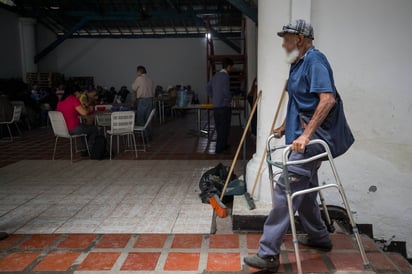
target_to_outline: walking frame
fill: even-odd
[[[295,214],[293,210],[293,199],[299,196],[314,192],[319,192],[320,201],[324,211],[326,226],[329,232],[334,232],[334,228],[329,216],[324,199],[322,195],[321,190],[328,188],[336,188],[338,191],[343,201],[354,234],[360,251],[365,268],[369,268],[369,262],[366,255],[357,226],[355,222],[345,193],[341,181],[339,177],[329,148],[326,142],[322,140],[311,140],[307,146],[320,145],[324,148],[325,152],[318,154],[306,159],[290,161],[288,158],[291,151],[291,146],[287,145],[272,147],[271,144],[275,137],[274,133],[267,138],[267,160],[272,197],[272,206],[274,206],[274,183],[278,183],[278,179],[281,174],[284,178],[284,185],[286,194],[294,247],[298,272],[300,274],[302,273],[302,269],[297,236],[296,227],[294,219]],[[335,183],[329,183],[314,187],[298,191],[292,193],[288,173],[288,166],[308,163],[320,159],[328,161],[335,179]],[[276,151],[282,151],[282,157],[281,162],[272,160],[272,154]],[[280,169],[280,170],[275,171],[273,167]]]

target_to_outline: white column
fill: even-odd
[[[248,93],[250,89],[252,84],[255,77],[257,77],[257,28],[256,23],[251,20],[250,18],[246,17],[246,43],[247,65],[247,83],[246,88]]]
[[[35,64],[34,59],[36,52],[35,28],[36,21],[31,18],[19,18],[19,26],[20,46],[21,58],[22,76],[22,80],[26,83],[26,74],[29,72],[37,72],[37,64]]]
[[[259,0],[258,27],[258,90],[262,90],[262,98],[258,110],[258,126],[256,152],[253,157],[249,162],[247,168],[247,185],[248,191],[252,190],[253,185],[261,159],[263,153],[266,146],[266,140],[269,134],[276,109],[288,75],[288,66],[284,61],[285,57],[285,53],[282,47],[282,39],[275,34],[292,19],[297,19],[302,18],[308,20],[310,19],[311,7],[310,1],[304,0]],[[271,196],[267,170],[267,163],[264,161],[261,175],[255,192],[254,199],[263,202],[271,203]],[[285,117],[286,107],[287,100],[284,100],[276,126],[279,126],[283,121]],[[282,145],[285,139],[282,139],[277,142]]]

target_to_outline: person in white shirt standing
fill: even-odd
[[[154,92],[153,83],[151,79],[147,76],[147,72],[145,66],[137,66],[137,76],[136,80],[132,83],[132,89],[136,96],[137,114],[137,118],[136,122],[137,126],[144,126],[148,119],[151,112],[153,108],[153,102]],[[145,136],[149,138],[151,137],[151,130],[150,126],[146,129]]]

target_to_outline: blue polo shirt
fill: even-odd
[[[306,53],[298,62],[291,65],[288,82],[286,87],[289,97],[287,112],[285,134],[286,144],[290,144],[303,133],[302,126],[299,115],[300,112],[314,112],[319,102],[318,93],[326,92],[327,93],[333,92],[336,98],[336,90],[333,77],[333,72],[325,55],[318,50],[312,47]]]

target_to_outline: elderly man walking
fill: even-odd
[[[306,146],[317,132],[334,107],[339,97],[335,87],[332,69],[325,55],[315,48],[312,43],[314,35],[312,26],[303,20],[297,20],[283,27],[282,31],[278,32],[278,36],[283,38],[283,47],[286,52],[286,61],[291,64],[287,89],[289,99],[286,118],[282,126],[274,131],[278,139],[285,134],[286,144],[291,145],[292,152],[288,160],[301,160],[323,152],[319,146]],[[275,188],[274,195],[274,207],[271,211],[264,225],[263,232],[257,254],[243,259],[246,264],[255,268],[269,270],[275,272],[279,269],[279,257],[282,240],[290,224],[285,190],[282,183],[286,180],[282,176]],[[332,244],[322,219],[317,201],[317,193],[313,192],[308,194],[296,197],[293,201],[293,209],[299,212],[299,219],[307,234],[300,236],[298,240],[302,244],[325,251],[331,251]],[[321,164],[321,159],[305,164],[288,166],[289,178],[293,192],[318,186],[318,170]],[[312,113],[310,120],[303,123],[300,113]],[[353,142],[353,136],[350,134],[349,147]],[[331,132],[329,136],[337,136]]]

